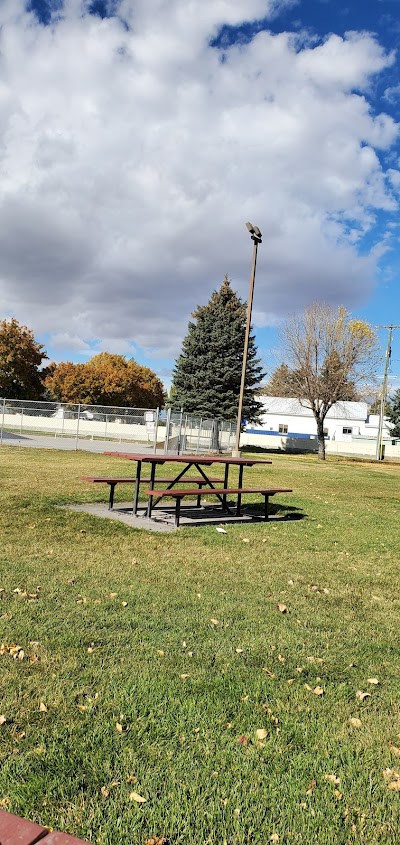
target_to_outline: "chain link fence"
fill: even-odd
[[[0,443],[4,442],[8,433],[15,435],[44,435],[50,438],[70,438],[76,450],[81,439],[116,441],[120,443],[137,443],[155,450],[169,452],[191,452],[196,453],[230,451],[234,443],[235,425],[222,420],[208,419],[169,410],[103,406],[81,404],[9,399],[0,398]]]

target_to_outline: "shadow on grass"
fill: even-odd
[[[297,507],[289,505],[270,502],[269,505],[269,518],[281,521],[292,521],[301,520],[307,517],[307,515]],[[264,503],[254,503],[256,504],[243,505],[242,510],[243,514],[256,517],[264,520]]]
[[[314,456],[317,454],[317,450],[304,449],[293,446],[288,446],[284,449],[278,447],[276,448],[266,448],[254,445],[255,446],[247,446],[241,450],[242,455],[248,454],[273,455],[279,454],[300,455],[309,455]]]

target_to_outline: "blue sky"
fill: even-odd
[[[265,240],[260,248],[253,312],[257,343],[268,370],[279,364],[278,327],[287,315],[318,299],[345,306],[374,325],[400,322],[398,219],[399,190],[400,0],[339,3],[319,0],[241,0],[220,2],[165,0],[65,0],[60,2],[5,0],[0,9],[0,135],[0,167],[4,192],[0,207],[0,279],[4,312],[29,325],[46,345],[51,359],[82,361],[104,348],[131,356],[155,369],[167,384],[192,309],[206,301],[227,272],[242,297],[246,298],[252,248],[244,224],[248,218],[262,229]],[[394,333],[391,384],[400,385],[400,330]],[[384,355],[387,331],[379,331]]]

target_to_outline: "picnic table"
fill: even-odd
[[[233,514],[227,502],[227,497],[234,495],[236,499],[236,516],[240,515],[242,494],[260,493],[264,496],[265,508],[265,519],[268,519],[268,507],[269,497],[279,492],[293,492],[287,488],[259,487],[255,488],[243,487],[243,479],[244,467],[271,464],[272,462],[249,457],[218,456],[132,453],[109,451],[103,454],[136,462],[136,476],[83,477],[84,480],[96,483],[107,483],[110,488],[109,509],[113,508],[114,492],[115,486],[119,483],[134,483],[134,492],[132,514],[137,515],[140,484],[146,484],[147,505],[145,513],[150,518],[154,509],[163,497],[169,496],[175,499],[175,525],[179,526],[181,501],[187,496],[196,497],[197,507],[201,507],[201,495],[214,496],[220,501],[223,511]],[[172,477],[157,477],[157,468],[168,464],[179,464],[183,467]],[[210,476],[209,468],[214,465],[223,467],[223,477]],[[237,482],[233,485],[228,485],[231,467],[238,467]],[[150,465],[150,478],[143,479],[142,470],[145,464]],[[194,477],[188,477],[188,473],[193,468],[197,469],[198,475]],[[167,484],[165,488],[160,488],[160,484]],[[181,488],[181,484],[190,486]]]
[[[198,471],[201,480],[209,489],[216,490],[215,483],[222,483],[224,490],[229,489],[229,473],[231,467],[238,467],[238,482],[235,488],[242,488],[244,467],[253,467],[256,464],[271,464],[272,462],[258,459],[226,456],[180,455],[168,454],[164,455],[136,453],[104,452],[105,455],[118,457],[136,462],[135,487],[133,505],[133,513],[137,514],[139,492],[142,476],[142,465],[145,463],[150,465],[150,479],[148,479],[148,487],[150,491],[155,489],[157,467],[170,463],[177,463],[183,465],[182,469],[172,479],[164,479],[167,484],[166,490],[173,490],[193,467]],[[205,468],[216,464],[224,467],[224,479],[214,479],[208,475]],[[148,500],[147,515],[151,516],[152,509],[158,503],[152,501],[153,497],[149,493]],[[227,509],[225,493],[220,496],[216,493],[222,504],[224,509]]]

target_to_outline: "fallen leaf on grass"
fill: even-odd
[[[181,679],[187,679],[189,676],[189,674],[187,673],[182,673],[180,676]]]
[[[137,777],[135,776],[129,776],[127,779],[127,783],[132,784],[137,782]]]
[[[306,795],[309,796],[311,795],[317,784],[315,779],[313,779],[310,784],[306,791]]]
[[[215,626],[218,626],[220,624],[218,619],[214,618],[211,618],[210,621],[211,624]]]
[[[376,678],[369,678],[368,677],[367,682],[372,685],[377,685],[379,684],[379,680]]]
[[[163,836],[158,836],[156,835],[151,837],[146,840],[146,845],[167,845],[167,839]]]
[[[7,721],[5,716],[4,715],[0,715],[0,725],[2,725]]]
[[[108,789],[104,786],[102,787],[101,788],[101,793],[104,797],[108,797],[109,795],[109,789]]]
[[[392,754],[397,757],[400,757],[400,748],[397,747],[393,745],[389,742],[389,747]],[[1,719],[3,717],[0,717],[0,721]]]
[[[119,722],[116,722],[115,726],[117,731],[118,732],[122,734],[127,732],[128,730],[128,726]]]
[[[46,713],[48,712],[48,708],[47,707],[43,701],[41,701],[39,707],[40,712]]]
[[[289,612],[288,608],[285,604],[281,603],[278,603],[277,608],[280,612],[284,614]]]
[[[241,735],[238,739],[238,743],[242,745],[243,747],[247,746],[247,745],[249,741],[247,736],[243,735]]]
[[[267,667],[264,667],[263,670],[267,675],[267,676],[271,678],[275,678],[275,674]]]
[[[313,689],[313,693],[318,696],[324,695],[324,690],[322,687],[318,686],[317,686]]]
[[[164,656],[165,654],[165,652],[163,650],[159,649],[155,652],[160,656]]]
[[[371,694],[366,692],[362,692],[361,690],[357,690],[356,693],[356,698],[361,701],[364,701],[365,698],[370,697],[371,697]]]
[[[256,735],[259,740],[263,740],[264,739],[267,737],[268,733],[266,729],[262,728],[263,729],[257,729],[256,731]]]
[[[362,723],[360,719],[356,717],[351,717],[349,720],[349,722],[352,726],[357,728],[361,727]]]
[[[122,603],[122,607],[124,607],[124,608],[128,606],[128,602],[124,601]]]
[[[216,530],[218,533],[227,534],[227,531],[225,529],[218,527],[216,527]]]
[[[387,784],[387,788],[392,791],[396,791],[400,792],[400,771],[394,770],[387,768],[383,771],[383,776],[386,781],[390,781]]]
[[[243,653],[244,650],[241,648],[236,648],[235,650],[237,654],[239,654]]]
[[[86,705],[81,704],[77,704],[76,706],[79,711],[83,712],[87,710],[88,709]]]
[[[341,800],[343,796],[343,794],[337,789],[335,789],[334,792],[335,795],[338,800]]]
[[[332,774],[326,774],[325,777],[326,780],[335,785],[339,785],[341,781],[340,780],[336,775]]]
[[[269,841],[272,843],[279,843],[280,839],[279,835],[275,833],[273,833],[270,837]]]
[[[139,803],[145,803],[147,799],[143,797],[138,793],[134,791],[132,792],[131,792],[129,796],[129,800],[132,801]]]

